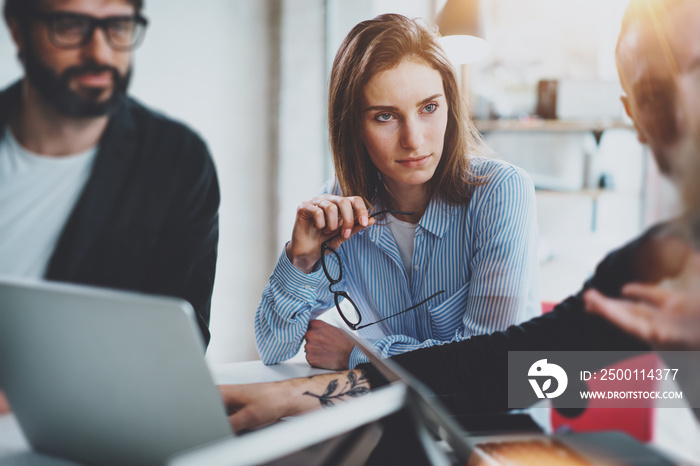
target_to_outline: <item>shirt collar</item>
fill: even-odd
[[[435,196],[433,196],[425,212],[418,223],[418,230],[423,229],[440,238],[444,235],[455,213],[457,206],[448,204]],[[366,231],[372,241],[377,243],[383,235],[390,234],[388,229],[381,225],[374,225],[357,233],[363,235]],[[374,206],[375,211],[381,209],[376,203]]]
[[[433,196],[428,206],[419,223],[419,227],[422,228],[436,236],[442,238],[446,231],[455,213],[457,207],[446,203],[436,196]]]

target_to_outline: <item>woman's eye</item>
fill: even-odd
[[[376,118],[377,120],[382,122],[389,121],[392,119],[392,115],[389,113],[383,113],[376,116]]]
[[[428,113],[432,113],[437,110],[438,107],[436,103],[430,103],[424,107],[424,111]]]

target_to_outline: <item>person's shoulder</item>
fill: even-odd
[[[124,99],[124,113],[121,117],[125,119],[126,124],[131,126],[149,136],[163,141],[163,143],[169,143],[183,148],[195,146],[204,147],[205,143],[203,139],[196,131],[186,124],[146,105],[142,103],[133,97],[129,96]]]
[[[593,287],[607,295],[612,296],[618,296],[621,286],[630,281],[637,281],[638,276],[646,267],[639,261],[650,255],[649,247],[653,247],[656,239],[667,235],[671,228],[671,223],[660,223],[650,227],[640,235],[607,254],[598,264],[592,278],[585,284],[584,288]]]
[[[214,161],[207,145],[203,138],[186,124],[150,108],[133,98],[128,97],[123,100],[123,105],[115,116],[120,130],[111,132],[108,138],[114,138],[120,135],[133,138],[137,143],[137,149],[142,162],[141,167],[149,167],[161,176],[173,179],[185,179],[189,180],[206,179],[209,184],[216,184],[216,170]],[[174,176],[175,173],[180,173],[185,176]]]
[[[21,81],[18,81],[5,88],[0,90],[0,126],[4,126],[9,119],[11,114],[19,104],[21,93]]]
[[[610,252],[605,258],[610,258],[624,254],[630,251],[636,251],[641,247],[658,238],[671,234],[673,224],[670,222],[663,222],[652,225],[640,234],[618,248]]]
[[[186,136],[199,137],[196,132],[185,123],[166,115],[162,112],[146,105],[133,97],[129,96],[124,99],[125,118],[131,118],[138,128],[151,129],[163,131],[169,131]]]
[[[17,97],[20,91],[21,87],[21,81],[17,81],[3,88],[0,88],[0,101],[5,101]]]
[[[318,195],[329,194],[340,196],[344,195],[343,194],[340,188],[340,185],[336,177],[333,177],[325,182],[322,186]]]
[[[513,178],[532,182],[530,177],[525,170],[502,160],[484,157],[472,157],[470,160],[470,169],[476,181],[495,182],[500,182]]]
[[[528,173],[523,169],[502,160],[483,157],[472,157],[470,161],[471,181],[474,182],[474,194],[481,192],[487,195],[486,193],[500,192],[504,189],[511,191],[515,189],[521,192],[532,192],[534,196],[534,184]]]

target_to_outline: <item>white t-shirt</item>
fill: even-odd
[[[417,224],[402,221],[390,214],[386,214],[389,221],[389,227],[397,245],[406,272],[410,283],[412,272],[412,263],[414,248],[414,240]]]
[[[0,275],[33,278],[42,278],[59,237],[73,208],[89,177],[97,150],[96,146],[78,154],[56,157],[44,156],[30,152],[20,145],[7,125],[4,136],[0,141]]]

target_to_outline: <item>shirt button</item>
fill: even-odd
[[[313,288],[313,286],[309,285],[305,285],[304,288],[308,290],[314,289]]]
[[[414,270],[417,271],[419,270],[419,265],[414,265]]]

